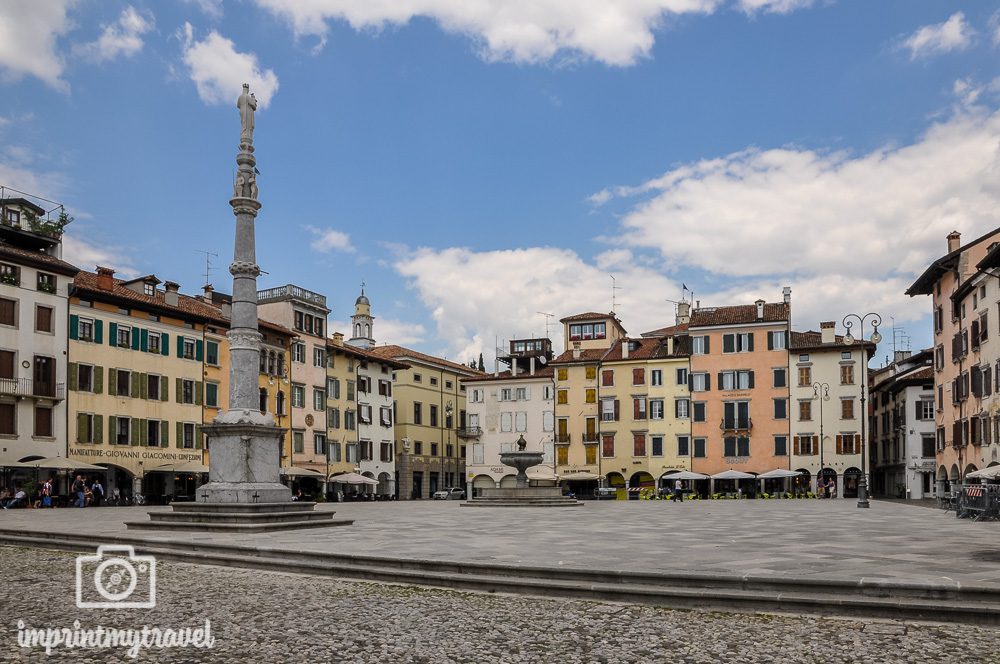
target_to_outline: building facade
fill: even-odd
[[[42,221],[46,211],[25,198],[0,199],[0,458],[12,462],[67,455],[67,324],[69,295],[77,268],[61,260],[61,227]]]

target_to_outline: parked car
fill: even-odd
[[[433,493],[432,498],[436,500],[447,500],[451,499],[456,500],[465,500],[465,491],[457,487],[451,487],[453,488],[443,489]]]

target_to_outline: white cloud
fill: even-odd
[[[258,111],[266,108],[279,87],[278,76],[270,69],[262,70],[254,53],[238,52],[233,41],[222,36],[213,29],[203,41],[196,41],[191,23],[185,23],[179,34],[183,49],[183,60],[202,100],[209,104],[234,104],[242,91],[242,83],[249,83],[258,101]]]
[[[334,229],[326,228],[319,228],[312,226],[306,226],[306,228],[315,238],[310,245],[313,250],[318,252],[325,253],[335,250],[346,252],[354,252],[355,249],[351,243],[349,234]]]
[[[988,22],[989,27],[992,35],[992,42],[994,46],[1000,45],[1000,9],[992,14]]]
[[[77,0],[6,0],[0,3],[0,74],[4,80],[15,81],[26,75],[34,76],[60,91],[68,91],[68,84],[61,78],[64,66],[63,59],[57,52],[56,40],[70,29],[71,24],[66,12]]]
[[[748,14],[753,14],[758,12],[767,13],[785,14],[800,9],[809,7],[813,4],[813,0],[738,0],[737,4],[738,8]]]
[[[186,4],[194,4],[208,17],[215,20],[221,19],[224,13],[222,0],[182,0]]]
[[[547,61],[559,56],[582,56],[615,66],[626,66],[649,54],[654,41],[654,31],[671,19],[684,14],[708,14],[713,12],[724,0],[617,0],[606,2],[581,2],[577,0],[371,0],[364,2],[345,0],[256,0],[257,4],[288,21],[297,36],[315,36],[325,41],[329,20],[343,20],[357,30],[379,30],[388,25],[402,25],[417,17],[435,20],[444,31],[468,36],[478,45],[485,59],[532,63]]]
[[[910,276],[924,268],[930,258],[942,253],[945,234],[954,229],[973,235],[997,226],[1000,203],[1000,113],[987,114],[980,109],[960,110],[953,117],[933,126],[914,143],[855,156],[844,152],[827,153],[800,148],[750,149],[718,158],[682,165],[637,187],[608,189],[615,195],[647,195],[624,214],[621,244],[655,249],[672,263],[727,277],[850,275],[872,278],[900,275]]]
[[[63,238],[63,259],[72,264],[84,270],[93,271],[97,265],[114,269],[119,277],[130,278],[138,275],[138,271],[130,258],[131,252],[121,248],[102,243],[96,244],[74,234],[72,225]]]
[[[128,6],[121,14],[116,22],[105,26],[97,41],[79,45],[74,49],[77,53],[85,58],[95,62],[103,62],[111,60],[120,55],[127,57],[134,55],[142,49],[144,43],[141,36],[152,30],[154,26],[154,20],[152,15],[148,10],[138,11],[133,6]]]
[[[373,328],[376,345],[383,345],[392,344],[410,347],[424,343],[427,339],[427,331],[423,325],[400,320],[377,316]],[[346,340],[351,338],[352,334],[350,321],[330,321],[328,328],[331,332],[340,332],[344,334]]]
[[[901,42],[901,47],[909,50],[911,59],[958,50],[963,50],[971,44],[975,32],[966,21],[963,12],[956,12],[943,23],[923,26]]]

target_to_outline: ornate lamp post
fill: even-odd
[[[442,452],[447,452],[449,447],[451,446],[451,426],[454,409],[451,401],[449,400],[445,407],[445,427],[448,431],[446,447]],[[442,454],[442,466],[440,482],[444,485],[446,476],[445,471],[445,458],[448,454]],[[448,463],[450,467],[453,463],[453,459],[449,457]]]
[[[861,408],[861,474],[858,489],[858,508],[869,508],[866,460],[867,453],[866,448],[866,436],[867,432],[865,398],[868,377],[867,373],[868,365],[868,358],[866,350],[862,346],[864,374],[862,378],[860,402]],[[877,328],[883,323],[880,314],[870,312],[864,315],[852,314],[845,316],[843,323],[847,331],[843,341],[850,346],[855,340],[851,333],[854,318],[859,324],[860,337],[863,341],[865,322],[870,319],[873,329],[870,341],[876,345],[881,342],[882,338]]]
[[[824,402],[829,400],[830,396],[829,393],[830,385],[825,382],[813,382],[814,394],[814,398],[818,399],[819,403],[820,417],[820,434],[819,441],[820,469],[817,478],[821,477],[825,468],[824,455],[824,443],[825,439],[824,434]],[[818,479],[817,481],[817,489],[818,487]]]

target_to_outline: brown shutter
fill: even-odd
[[[793,451],[794,455],[800,455],[800,437],[796,435],[793,439]]]
[[[818,455],[819,440],[819,436],[812,436],[812,455]]]
[[[839,455],[843,454],[844,440],[844,436],[839,434],[836,437],[836,453]]]
[[[614,401],[614,420],[619,422],[620,418],[620,402],[617,398]]]
[[[861,435],[859,434],[855,434],[855,453],[860,453],[861,451]]]

